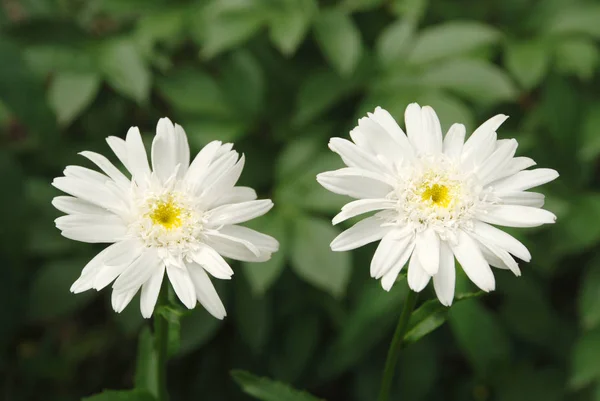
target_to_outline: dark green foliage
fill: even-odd
[[[416,401],[600,401],[600,175],[600,6],[594,0],[211,0],[5,0],[0,2],[0,306],[0,398],[13,401],[151,400],[156,391],[153,373],[135,366],[153,365],[151,322],[140,317],[138,296],[120,316],[111,311],[109,289],[74,295],[68,291],[84,264],[103,247],[63,239],[52,223],[59,214],[49,203],[58,193],[49,184],[68,164],[90,165],[76,153],[88,149],[111,156],[103,138],[124,135],[130,126],[139,126],[149,142],[158,118],[168,116],[186,129],[193,154],[210,140],[234,141],[247,160],[240,184],[256,187],[260,197],[274,199],[275,209],[251,225],[281,240],[281,250],[267,264],[234,263],[234,280],[215,283],[229,313],[223,322],[213,318],[199,306],[190,313],[175,303],[157,311],[171,320],[169,383],[172,400],[250,400],[248,394],[263,400],[314,399],[288,388],[285,383],[330,401],[372,401],[376,396],[386,353],[403,301],[407,284],[401,279],[388,294],[368,274],[374,246],[343,254],[329,252],[328,244],[344,227],[330,226],[330,219],[346,200],[319,187],[314,175],[343,165],[327,148],[328,137],[346,137],[358,118],[378,105],[387,109],[402,123],[405,106],[413,100],[434,106],[445,130],[454,122],[465,122],[468,132],[497,112],[512,117],[498,130],[499,137],[519,140],[519,154],[534,157],[539,166],[557,168],[562,177],[543,188],[547,207],[559,216],[555,226],[529,230],[510,230],[531,249],[532,263],[521,263],[523,278],[496,269],[497,289],[493,294],[461,301],[448,309],[433,300],[431,285],[423,292],[401,361],[393,399]],[[475,291],[460,274],[457,295]],[[105,389],[132,389],[136,392],[112,393],[86,398]],[[232,368],[274,379],[262,379],[239,371],[230,376]]]

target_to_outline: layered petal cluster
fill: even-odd
[[[521,242],[495,226],[518,227],[532,227],[555,222],[555,216],[543,208],[544,195],[528,190],[558,178],[556,170],[542,168],[526,170],[536,164],[528,157],[515,157],[518,142],[513,139],[497,139],[497,130],[508,117],[502,114],[491,118],[474,131],[465,142],[465,125],[453,124],[444,137],[437,115],[430,106],[408,105],[405,114],[406,134],[386,110],[379,107],[360,120],[350,134],[352,141],[340,138],[331,138],[329,148],[340,155],[347,167],[317,175],[318,182],[327,189],[357,199],[345,205],[333,220],[335,224],[365,213],[376,212],[340,234],[330,245],[333,251],[347,251],[381,239],[370,266],[371,276],[380,280],[384,289],[390,290],[403,266],[408,264],[407,279],[411,289],[418,292],[424,289],[431,279],[441,304],[450,305],[454,299],[456,258],[468,277],[483,291],[495,289],[495,280],[490,266],[510,270],[516,275],[521,275],[515,257],[528,262],[532,256]]]
[[[190,164],[190,153],[186,134],[181,126],[175,125],[166,117],[158,122],[152,146],[150,164],[138,127],[130,127],[125,140],[108,136],[107,143],[131,176],[125,175],[101,154],[85,151],[80,154],[90,160],[101,172],[79,166],[67,166],[63,177],[54,179],[53,185],[70,196],[55,197],[52,205],[66,214],[55,221],[63,236],[84,243],[111,243],[84,267],[80,277],[71,287],[72,292],[77,293],[91,289],[100,290],[112,283],[112,305],[115,311],[121,312],[141,288],[141,314],[147,318],[152,315],[165,273],[179,299],[190,310],[199,302],[216,318],[222,319],[227,313],[209,277],[229,280],[234,273],[224,257],[251,262],[267,261],[279,245],[275,239],[239,224],[265,214],[273,207],[271,200],[258,200],[254,189],[235,185],[244,167],[244,158],[232,149],[233,145],[214,141],[205,146]]]

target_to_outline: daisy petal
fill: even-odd
[[[545,201],[545,197],[542,193],[529,192],[512,191],[508,192],[504,192],[495,194],[501,199],[501,204],[528,206],[540,208],[544,206]]]
[[[333,218],[332,223],[335,225],[341,222],[364,213],[366,213],[378,210],[389,209],[393,209],[396,205],[396,201],[385,199],[358,199],[360,200],[353,201],[343,206],[341,212]]]
[[[147,181],[151,174],[150,166],[149,165],[147,155],[141,136],[139,129],[136,127],[131,127],[126,136],[126,143],[128,167],[132,174],[133,178],[140,187],[145,188],[147,185]]]
[[[263,200],[257,200],[228,205],[220,206],[210,211],[206,224],[211,227],[236,224],[244,222],[266,214],[273,206],[273,202],[267,198]]]
[[[407,279],[409,288],[416,292],[420,292],[426,287],[432,277],[423,269],[421,265],[418,257],[415,252],[413,252],[409,262]]]
[[[124,292],[136,288],[138,288],[152,276],[163,262],[158,258],[157,251],[152,248],[145,248],[139,257],[133,261],[117,279],[112,286],[115,291],[120,292]]]
[[[213,285],[205,271],[200,265],[193,263],[187,264],[189,274],[195,288],[196,296],[198,300],[208,312],[216,318],[222,320],[226,315],[225,308]]]
[[[432,228],[417,234],[415,252],[419,260],[421,267],[431,276],[435,275],[439,268],[440,242],[440,238]]]
[[[188,143],[187,136],[183,128],[179,125],[175,123],[175,164],[180,166],[178,173],[178,178],[183,178],[187,172],[188,167],[190,163],[190,151]]]
[[[519,241],[509,234],[495,227],[480,221],[474,221],[474,232],[486,240],[490,243],[494,244],[507,251],[524,261],[529,262],[531,259],[531,255],[527,248]]]
[[[445,155],[454,160],[459,160],[462,153],[462,149],[464,145],[464,141],[466,133],[466,127],[462,124],[453,124],[448,131],[444,139],[443,144],[443,151]]]
[[[330,246],[332,250],[337,252],[351,250],[381,239],[391,228],[382,226],[383,221],[376,216],[373,216],[365,219],[359,222],[336,237],[332,242]]]
[[[203,245],[197,253],[192,254],[192,257],[195,262],[200,265],[209,273],[216,278],[223,279],[230,279],[234,272],[225,260],[221,256],[221,255],[209,246]]]
[[[482,290],[488,292],[495,289],[495,279],[491,269],[488,263],[483,256],[481,251],[475,240],[462,230],[458,230],[457,240],[457,244],[451,246],[452,251],[469,279]]]
[[[381,279],[381,284],[383,289],[387,291],[391,289],[393,285],[396,281],[398,276],[402,269],[409,259],[413,252],[415,243],[414,241],[414,237],[410,236],[408,244],[395,262],[395,264],[385,273]]]
[[[442,152],[442,134],[440,122],[436,113],[430,106],[424,106],[421,110],[421,120],[424,150],[429,154],[438,154]]]
[[[454,255],[446,242],[442,241],[440,245],[439,268],[437,274],[433,276],[433,283],[436,294],[441,303],[446,306],[451,306],[454,297],[455,289],[456,272],[455,268]]]
[[[509,177],[494,182],[490,184],[497,192],[518,191],[524,191],[544,184],[554,180],[559,176],[558,172],[552,169],[542,168],[533,170],[521,171]]]
[[[381,240],[371,261],[370,270],[371,277],[378,279],[388,272],[393,267],[409,245],[413,242],[412,236],[401,230],[394,230],[387,233]]]
[[[364,170],[353,168],[345,168],[339,170],[322,173],[317,176],[317,181],[325,188],[332,192],[343,195],[347,195],[357,199],[366,198],[385,198],[394,188],[386,182],[386,178],[374,173]]]
[[[121,292],[113,290],[111,297],[111,303],[113,308],[117,313],[121,313],[125,308],[131,301],[139,289],[139,287],[127,291]]]
[[[195,307],[197,300],[195,287],[187,268],[185,265],[177,266],[169,265],[166,269],[169,280],[177,296],[180,300],[188,309],[192,309]]]
[[[556,216],[552,213],[546,210],[534,207],[515,205],[495,205],[488,208],[485,213],[481,213],[477,216],[481,221],[493,224],[510,227],[536,227],[545,224],[553,224],[556,220]]]
[[[140,307],[141,313],[144,318],[150,318],[152,315],[156,304],[163,280],[165,270],[165,266],[160,266],[158,270],[151,276],[149,280],[142,285],[140,301]]]

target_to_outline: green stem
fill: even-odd
[[[409,289],[404,304],[403,309],[388,352],[381,386],[378,401],[388,401],[394,376],[395,369],[400,352],[403,339],[406,332],[411,314],[417,301],[418,293],[415,292]]]
[[[155,347],[157,356],[157,376],[156,374],[159,401],[168,401],[167,382],[167,370],[168,348],[168,322],[165,317],[157,313],[156,310],[161,305],[166,305],[168,302],[168,281],[162,282],[162,284],[154,314]]]

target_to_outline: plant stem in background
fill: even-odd
[[[409,289],[404,304],[403,309],[388,352],[381,386],[378,401],[388,401],[395,370],[404,336],[408,327],[409,320],[416,303],[418,295],[419,294]]]
[[[168,302],[168,281],[163,281],[155,310],[154,319],[154,328],[155,346],[157,358],[157,373],[156,377],[158,385],[158,391],[159,401],[168,401],[167,382],[167,370],[168,348],[168,322],[164,316],[156,312],[161,305],[166,305]]]

